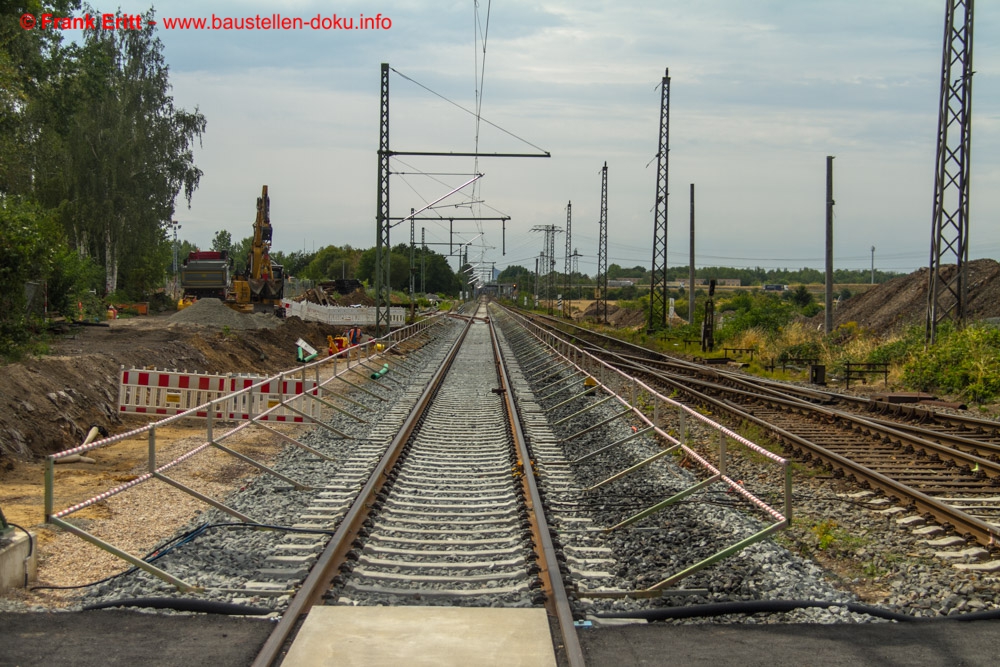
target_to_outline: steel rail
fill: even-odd
[[[990,524],[895,480],[745,411],[728,401],[710,396],[684,383],[692,380],[668,377],[647,367],[643,368],[636,362],[619,362],[634,369],[640,369],[697,401],[728,413],[738,419],[754,423],[774,434],[781,444],[808,452],[832,468],[841,470],[858,480],[893,497],[911,502],[916,509],[932,516],[938,521],[964,535],[974,537],[981,545],[995,547],[1000,541],[1000,530]],[[782,403],[800,410],[808,409],[828,417],[850,420],[860,427],[882,432],[885,437],[895,437],[927,448],[939,454],[946,448],[938,444],[871,421],[856,415],[821,407],[793,397],[783,399],[755,396],[756,399]],[[948,456],[967,465],[971,463],[990,470],[996,475],[1000,467],[996,463],[966,454],[957,450],[950,450]],[[745,395],[750,393],[715,384],[721,390]],[[601,348],[604,357],[621,357],[616,353]],[[711,384],[701,380],[695,384]],[[624,346],[636,347],[623,341]]]
[[[939,412],[927,406],[908,404],[896,404],[864,397],[813,388],[801,387],[763,378],[749,378],[730,370],[713,368],[678,358],[625,341],[555,318],[538,314],[529,314],[530,318],[540,323],[544,321],[549,329],[557,329],[585,344],[596,345],[581,338],[590,337],[634,351],[637,357],[686,369],[704,376],[715,378],[720,377],[755,388],[768,387],[773,391],[788,395],[811,396],[821,400],[851,404],[868,411],[890,412],[904,419],[924,421],[931,419],[937,422],[965,427],[974,430],[988,431],[1000,436],[1000,420],[983,419],[978,417]],[[570,328],[576,333],[566,333],[566,328]]]
[[[534,538],[538,556],[539,576],[546,592],[546,604],[550,614],[555,617],[559,626],[566,658],[570,667],[584,667],[586,663],[576,630],[568,596],[563,582],[558,560],[545,514],[544,506],[534,473],[532,459],[517,410],[513,388],[491,317],[489,323],[495,358],[496,370],[501,383],[500,387],[518,454],[522,474],[521,479],[528,505],[529,520]]]
[[[917,510],[931,515],[945,527],[950,527],[964,535],[971,535],[983,546],[996,546],[1000,537],[1000,531],[993,526],[962,511],[832,451],[740,409],[729,402],[711,397],[674,379],[660,378],[665,382],[700,402],[706,403],[735,417],[758,425],[775,435],[781,444],[806,451],[834,469],[839,469],[874,488],[881,490],[891,497],[910,501]]]
[[[464,341],[471,325],[469,320],[443,362],[419,398],[415,406],[390,444],[366,483],[351,506],[301,587],[289,604],[281,619],[258,653],[252,667],[270,667],[274,665],[311,607],[321,602],[332,580],[337,574],[340,567],[369,514],[378,494],[385,483],[389,472],[395,464],[441,384]]]

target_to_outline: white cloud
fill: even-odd
[[[504,258],[496,224],[483,222],[488,261],[530,263],[543,244],[533,225],[565,223],[565,202],[572,199],[583,269],[596,253],[599,168],[608,161],[611,262],[649,264],[654,174],[660,78],[668,65],[671,73],[670,262],[686,263],[689,182],[697,183],[699,264],[821,265],[825,155],[835,155],[836,257],[864,268],[871,244],[899,270],[927,264],[943,10],[936,0],[843,1],[709,0],[680,3],[613,3],[602,0],[519,2],[492,2],[483,94],[483,116],[552,153],[552,159],[482,159],[478,167],[487,174],[478,190],[488,205],[510,214]],[[276,247],[289,250],[347,243],[366,248],[374,243],[379,62],[384,62],[470,109],[476,100],[473,73],[483,54],[473,51],[473,2],[386,1],[337,3],[337,13],[391,15],[393,28],[379,33],[161,31],[178,104],[205,112],[209,126],[196,160],[205,173],[191,210],[179,209],[183,235],[207,244],[216,229],[229,229],[237,239],[248,234],[261,184],[270,185]],[[977,12],[972,195],[972,255],[1000,250],[1000,230],[992,223],[1000,213],[1000,110],[999,9],[983,3]],[[472,150],[475,120],[394,74],[391,79],[391,146],[398,150]],[[327,2],[245,0],[213,3],[177,2],[157,9],[159,16],[331,13]],[[461,182],[464,177],[396,177],[392,181],[393,214],[401,214]],[[525,151],[533,149],[488,126],[480,126],[480,148],[489,151]],[[405,158],[406,164],[439,172],[470,172],[473,160]],[[429,238],[447,242],[447,225],[426,223]],[[476,225],[454,225],[464,241],[479,233]],[[125,11],[145,10],[145,3],[122,1]],[[396,229],[392,239],[408,240],[409,230]]]

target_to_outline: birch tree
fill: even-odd
[[[175,108],[170,92],[169,69],[162,54],[162,44],[150,27],[139,30],[88,30],[77,55],[76,91],[80,96],[66,135],[68,162],[66,191],[70,212],[66,220],[68,233],[82,254],[90,254],[104,263],[106,293],[119,289],[119,275],[134,275],[135,264],[162,255],[154,247],[166,243],[166,229],[174,214],[176,198],[182,192],[189,205],[202,173],[194,164],[192,145],[205,132],[206,120],[202,114]],[[143,17],[144,26],[153,15],[152,10]]]

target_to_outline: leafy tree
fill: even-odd
[[[220,230],[215,233],[212,242],[212,250],[218,252],[224,252],[231,255],[232,247],[232,235],[227,230]]]
[[[51,89],[62,76],[67,49],[62,45],[62,30],[24,30],[19,23],[21,15],[51,13],[65,17],[80,8],[79,0],[6,0],[0,7],[0,194],[31,195],[34,189],[40,156],[46,153],[50,146],[40,140],[41,125],[44,121],[46,101]]]
[[[16,350],[17,346],[27,341],[27,302],[25,290],[26,282],[44,279],[52,269],[52,264],[58,249],[52,242],[52,238],[59,238],[58,226],[53,216],[36,205],[12,199],[0,200],[0,356],[8,356]]]
[[[340,278],[357,279],[361,251],[353,249],[349,244],[342,247],[331,245],[322,248],[312,256],[307,265],[300,271],[303,278],[319,281]]]
[[[286,276],[300,276],[304,270],[312,261],[317,253],[308,253],[296,251],[286,254],[281,251],[271,252],[272,261],[282,266]]]
[[[105,269],[105,291],[112,292],[118,286],[120,270],[127,275],[155,272],[155,268],[136,266],[160,257],[158,252],[141,252],[149,246],[166,243],[165,227],[173,217],[176,197],[182,190],[189,204],[202,172],[194,165],[191,144],[205,132],[206,120],[200,113],[175,108],[169,90],[168,69],[162,56],[162,44],[151,29],[114,31],[99,29],[85,31],[83,45],[76,50],[76,84],[61,101],[73,107],[61,136],[65,144],[67,167],[61,194],[68,234],[80,251],[101,259]],[[142,20],[154,18],[152,9]]]
[[[430,293],[442,293],[448,295],[456,295],[460,288],[459,280],[448,263],[447,258],[431,250],[427,250],[424,256],[426,280],[427,284],[423,287],[422,291]]]
[[[800,284],[790,293],[789,300],[793,303],[801,308],[805,308],[814,302],[814,297],[813,295],[804,284]]]
[[[408,289],[409,283],[409,256],[404,256],[394,249],[389,252],[390,263],[389,268],[389,282],[391,290],[401,290]],[[369,285],[375,285],[375,272],[376,248],[373,247],[361,253],[358,264],[358,279],[367,281]]]
[[[231,252],[230,256],[233,261],[233,269],[235,273],[243,273],[248,268],[248,261],[253,243],[253,236],[248,236],[231,246]]]

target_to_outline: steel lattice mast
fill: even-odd
[[[569,289],[571,273],[571,259],[572,255],[571,232],[572,210],[571,200],[567,203],[567,214],[565,231],[566,237],[564,263],[564,283],[565,289]],[[568,292],[567,299],[564,303],[568,303]],[[568,312],[568,306],[564,309]]]
[[[554,289],[556,260],[555,257],[555,234],[562,231],[558,226],[552,225],[534,226],[531,231],[540,231],[544,233],[543,242],[543,250],[540,256],[540,263],[538,267],[538,274],[545,273],[544,285],[545,289],[545,297],[549,302],[549,308],[551,311],[551,301]]]
[[[661,84],[661,103],[657,158],[657,170],[656,193],[654,209],[654,222],[650,293],[650,307],[647,331],[651,332],[666,326],[667,310],[666,272],[667,266],[667,214],[669,135],[669,92],[670,84],[669,69],[666,69]]]
[[[600,206],[599,233],[597,289],[598,287],[597,314],[603,323],[607,323],[607,303],[608,281],[607,272],[608,268],[607,245],[607,165],[605,161],[602,171],[601,199]]]
[[[390,284],[389,280],[390,256],[390,226],[389,195],[390,170],[389,129],[389,63],[381,63],[381,74],[380,134],[378,156],[377,242],[376,249],[375,290],[375,305],[376,311],[375,336],[380,337],[390,332]]]
[[[938,127],[938,138],[935,167],[935,184],[926,325],[926,340],[933,344],[938,323],[948,318],[961,326],[966,316],[968,282],[967,275],[968,250],[973,52],[973,0],[947,0],[943,50]],[[951,261],[956,265],[954,271],[945,268]]]

